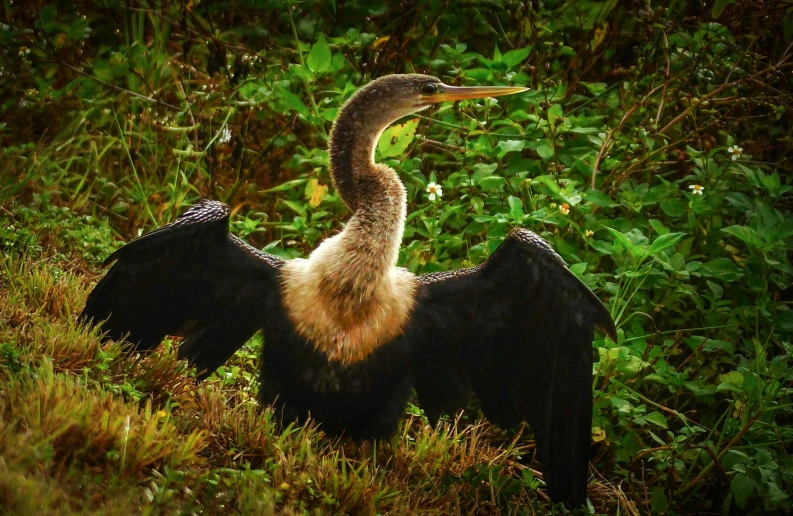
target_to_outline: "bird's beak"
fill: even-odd
[[[460,87],[450,86],[442,84],[438,93],[434,95],[432,101],[437,102],[452,101],[490,97],[496,97],[515,94],[527,91],[531,88],[526,87],[494,86]]]

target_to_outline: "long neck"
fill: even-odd
[[[374,162],[374,149],[382,132],[393,120],[393,116],[376,109],[376,92],[365,91],[351,99],[342,109],[334,124],[330,137],[330,162],[333,181],[343,200],[354,212],[335,244],[349,257],[348,263],[360,271],[363,264],[373,274],[381,273],[395,266],[404,228],[406,205],[406,192],[401,182],[393,169]]]
[[[330,358],[348,363],[363,359],[380,345],[389,342],[401,332],[413,307],[417,285],[414,275],[395,267],[403,233],[406,210],[406,191],[393,169],[374,163],[374,148],[383,130],[399,116],[415,111],[412,107],[384,109],[382,98],[394,98],[393,91],[387,90],[396,83],[393,79],[388,83],[374,81],[357,92],[342,108],[331,131],[330,146],[331,175],[338,191],[353,213],[342,232],[323,241],[306,260],[290,260],[282,268],[284,305],[299,334],[305,337]]]

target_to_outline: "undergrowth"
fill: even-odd
[[[327,439],[314,425],[283,427],[269,408],[255,404],[255,370],[261,338],[257,336],[207,381],[197,385],[169,341],[151,356],[134,356],[74,322],[105,258],[118,245],[173,219],[202,196],[223,200],[233,208],[232,230],[258,247],[287,258],[306,255],[320,240],[338,230],[349,213],[331,186],[325,149],[331,122],[345,99],[370,78],[393,72],[425,72],[454,84],[529,85],[532,91],[519,96],[444,105],[396,124],[380,141],[377,158],[397,169],[409,193],[409,217],[399,263],[420,274],[483,262],[513,226],[526,226],[546,238],[608,306],[618,325],[619,342],[595,340],[593,451],[588,511],[600,513],[734,514],[790,512],[793,487],[791,375],[793,204],[791,199],[793,7],[782,1],[716,0],[713,4],[582,0],[577,2],[310,1],[140,2],[6,2],[0,16],[0,487],[0,508],[9,513],[477,513],[533,514],[552,511],[536,467],[530,429],[502,430],[480,421],[474,408],[431,427],[412,404],[396,437],[371,446]],[[429,198],[429,184],[442,185],[442,195]]]

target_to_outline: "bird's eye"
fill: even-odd
[[[433,83],[425,83],[421,88],[421,92],[424,94],[433,94],[437,92],[437,85]]]

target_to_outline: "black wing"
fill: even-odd
[[[608,311],[599,300],[567,267],[564,261],[542,238],[525,229],[514,230],[486,262],[475,268],[421,276],[418,303],[407,332],[413,345],[415,383],[419,399],[426,413],[433,422],[443,413],[451,413],[466,406],[470,392],[475,393],[485,416],[498,425],[508,428],[526,420],[535,432],[538,454],[551,497],[578,506],[585,503],[592,416],[592,340],[595,326],[616,340],[614,323]]]
[[[100,324],[107,337],[118,340],[124,339],[133,344],[138,351],[155,349],[166,335],[185,337],[179,349],[179,358],[186,358],[198,369],[200,379],[212,373],[249,339],[263,324],[267,306],[277,293],[277,272],[282,262],[273,256],[263,253],[228,232],[229,207],[217,201],[202,200],[171,224],[159,228],[124,246],[107,258],[105,264],[117,261],[89,295],[80,321]]]

